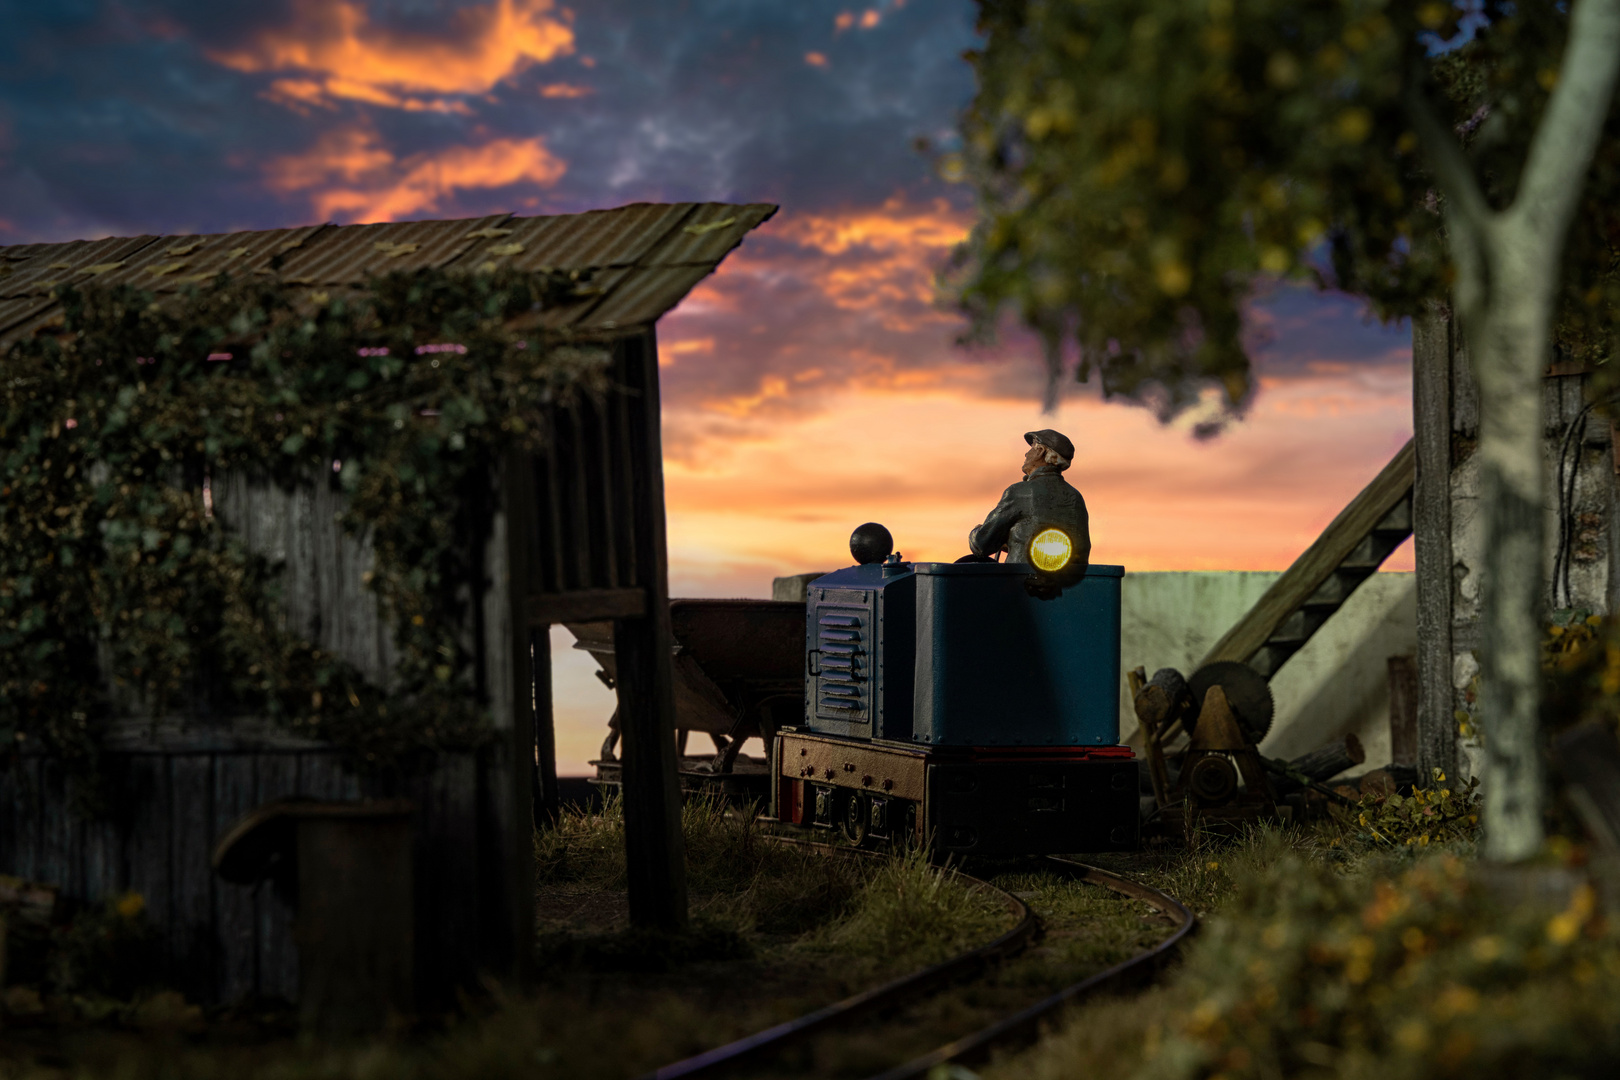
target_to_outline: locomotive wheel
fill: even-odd
[[[868,798],[862,793],[852,793],[846,798],[841,828],[844,836],[852,845],[859,846],[863,845],[867,838],[871,811]]]
[[[1191,735],[1208,689],[1217,685],[1221,687],[1245,737],[1253,744],[1258,744],[1268,732],[1273,720],[1274,702],[1266,680],[1246,664],[1236,661],[1218,661],[1200,668],[1188,681],[1187,686],[1194,700],[1194,706],[1184,722],[1184,729]]]

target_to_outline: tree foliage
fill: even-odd
[[[513,439],[536,446],[545,438],[546,408],[601,377],[600,353],[556,345],[513,327],[579,284],[553,275],[509,272],[470,276],[426,271],[386,276],[345,297],[226,277],[169,302],[132,288],[61,292],[65,324],[11,345],[0,381],[0,738],[11,747],[32,739],[83,764],[93,756],[100,723],[117,711],[202,718],[254,712],[372,759],[475,738],[485,726],[461,625],[473,554],[490,506],[490,475],[498,454]],[[204,483],[229,473],[284,487],[333,482],[346,494],[345,529],[372,541],[376,567],[368,583],[395,629],[398,664],[390,686],[374,686],[343,660],[283,628],[274,566],[249,551],[203,498]]]
[[[1006,308],[1049,339],[1073,335],[1081,348],[1080,380],[1098,370],[1104,392],[1142,399],[1167,417],[1194,403],[1209,385],[1227,410],[1241,409],[1253,390],[1240,310],[1260,280],[1293,278],[1361,294],[1387,320],[1444,299],[1453,274],[1440,236],[1440,205],[1409,118],[1409,95],[1416,89],[1463,138],[1495,202],[1509,201],[1534,129],[1556,80],[1567,20],[1563,5],[1541,1],[1481,4],[1466,27],[1461,9],[1441,2],[1232,0],[981,0],[982,48],[970,54],[980,90],[963,121],[963,167],[982,200],[981,222],[957,255],[954,288],[978,333],[988,333]],[[1611,119],[1568,250],[1559,329],[1562,347],[1592,359],[1608,354],[1620,316],[1620,133]]]

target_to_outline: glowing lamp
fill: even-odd
[[[1030,559],[1037,570],[1046,573],[1054,573],[1060,571],[1070,562],[1073,552],[1073,545],[1068,535],[1058,528],[1048,528],[1037,534],[1031,542],[1029,551]]]

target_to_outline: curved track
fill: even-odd
[[[866,1021],[874,1012],[889,1008],[976,974],[993,962],[1021,950],[1038,932],[1039,920],[1019,898],[980,879],[952,869],[952,875],[998,895],[1018,922],[1013,928],[984,945],[807,1014],[654,1071],[641,1080],[677,1080],[715,1076],[756,1063],[810,1036]],[[1142,900],[1178,921],[1177,929],[1168,939],[1107,970],[1065,988],[982,1029],[878,1075],[874,1080],[895,1080],[923,1076],[940,1063],[979,1061],[993,1049],[1033,1041],[1042,1021],[1060,1008],[1102,989],[1114,989],[1149,980],[1196,927],[1196,917],[1174,897],[1139,882],[1068,858],[1048,857],[1075,878]],[[844,855],[871,853],[775,836],[774,840]]]
[[[994,1049],[1030,1043],[1038,1036],[1041,1023],[1059,1009],[1103,989],[1117,989],[1150,980],[1195,929],[1198,922],[1192,912],[1175,898],[1141,883],[1077,861],[1053,856],[1048,859],[1077,871],[1080,880],[1096,884],[1149,903],[1178,921],[1177,931],[1158,945],[1091,977],[1071,985],[998,1022],[870,1079],[875,1080],[903,1080],[927,1075],[935,1066],[949,1062],[970,1063],[982,1060]]]

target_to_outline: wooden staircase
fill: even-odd
[[[1245,662],[1268,681],[1350,597],[1355,591],[1413,531],[1413,491],[1416,467],[1415,443],[1410,440],[1369,485],[1356,496],[1307,550],[1282,575],[1262,597],[1212,648],[1197,667],[1224,659]]]

